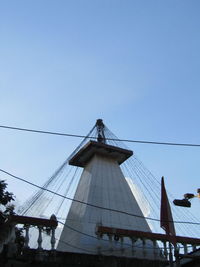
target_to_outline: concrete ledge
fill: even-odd
[[[147,267],[163,267],[167,265],[167,262],[155,261],[151,261],[143,259],[136,259],[121,257],[108,256],[83,254],[73,253],[54,251],[46,251],[48,250],[39,251],[35,249],[26,249],[22,254],[17,256],[14,258],[7,258],[1,254],[0,257],[1,267],[28,267],[26,266],[35,267],[76,267],[80,266],[87,267],[130,267],[134,266]]]

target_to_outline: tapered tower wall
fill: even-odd
[[[133,194],[120,168],[119,164],[128,157],[126,156],[119,162],[118,147],[114,153],[114,147],[103,144],[102,145],[95,142],[96,148],[92,144],[87,145],[87,152],[84,147],[81,152],[78,152],[78,162],[76,156],[71,162],[72,164],[76,163],[84,165],[84,169],[82,174],[74,198],[80,202],[73,201],[66,220],[58,245],[57,250],[82,253],[111,255],[132,257],[143,258],[144,254],[142,250],[142,242],[138,240],[135,244],[134,254],[133,252],[132,243],[128,237],[123,242],[123,251],[121,248],[122,243],[115,241],[110,242],[108,238],[104,237],[100,242],[95,233],[96,226],[100,225],[123,229],[129,229],[149,232],[151,231]],[[145,246],[149,248],[145,256],[150,259],[154,258],[151,241]],[[130,151],[123,150],[124,152],[130,155]],[[125,213],[135,214],[137,216],[131,216]],[[113,210],[123,211],[124,213],[117,212]],[[92,206],[84,204],[85,203],[91,204]],[[112,152],[107,151],[112,148]],[[122,149],[119,153],[123,153]],[[93,152],[91,153],[92,148]]]

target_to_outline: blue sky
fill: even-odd
[[[47,0],[21,1],[0,1],[0,124],[80,134],[86,134],[93,126],[97,118],[103,118],[105,123],[119,138],[173,142],[200,143],[199,131],[200,67],[200,36],[199,1],[171,0],[145,0],[116,1],[106,0],[59,0],[55,1]],[[42,184],[82,140],[69,138],[48,136],[9,131],[0,129],[0,168]],[[129,146],[158,179],[163,175],[166,177],[166,186],[175,196],[180,197],[187,191],[194,192],[199,186],[199,168],[200,148],[185,148],[130,144]],[[6,177],[10,188],[16,195],[19,201],[23,201],[33,189],[18,183]],[[199,204],[196,199],[192,209],[196,211]],[[0,178],[5,178],[1,173]]]

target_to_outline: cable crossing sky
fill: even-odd
[[[0,128],[5,129],[20,131],[30,132],[34,133],[43,134],[54,135],[68,137],[81,138],[96,139],[96,137],[92,136],[88,136],[82,135],[65,133],[48,131],[24,128],[9,126],[4,125],[0,125]],[[200,144],[186,143],[165,142],[141,140],[121,139],[109,138],[105,138],[106,140],[113,141],[119,141],[133,143],[149,144],[156,145],[176,146],[193,147],[200,147]]]
[[[73,198],[67,197],[58,193],[48,189],[40,186],[25,179],[14,175],[2,169],[0,169],[0,172],[4,173],[12,177],[13,178],[21,181],[28,184],[43,190],[46,191],[47,191],[60,197],[77,202],[93,207],[100,209],[117,212],[118,213],[126,214],[135,217],[142,217],[140,216],[135,214],[129,213],[122,211],[99,206],[91,204],[92,203],[88,203],[78,200],[77,200]],[[174,223],[178,223],[183,224],[183,223],[195,225],[200,225],[200,222],[195,222],[177,221],[173,221]],[[149,217],[145,217],[145,219],[159,222],[161,220],[159,219]]]

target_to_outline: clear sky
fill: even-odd
[[[128,139],[188,143],[200,143],[199,126],[200,102],[200,0],[122,0],[16,0],[0,0],[0,125],[7,125],[86,135],[94,124],[97,118],[102,118],[109,129],[119,137]],[[31,134],[0,129],[0,168],[1,168],[41,185],[67,157],[79,143],[80,139]],[[200,148],[169,147],[148,145],[127,144],[159,180],[162,175],[165,175],[167,189],[178,198],[188,191],[194,193],[199,186],[199,170]],[[6,178],[10,189],[21,203],[29,196],[33,189],[0,174],[1,179]],[[199,213],[199,202],[194,200],[192,211]]]

